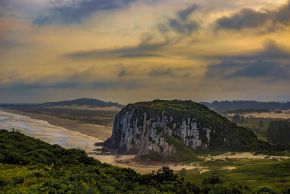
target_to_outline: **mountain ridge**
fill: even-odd
[[[39,105],[44,106],[69,106],[73,105],[84,106],[82,105],[94,106],[107,107],[111,106],[122,107],[122,105],[116,102],[105,101],[97,99],[85,98],[78,98],[80,99],[68,100],[53,102],[48,102],[39,104]]]
[[[116,102],[107,101],[99,100],[101,99],[85,98],[77,98],[79,99],[68,100],[58,101],[39,103],[26,103],[28,104],[22,103],[4,103],[0,104],[0,106],[37,106],[44,107],[63,106],[70,106],[74,105],[81,106],[85,105],[92,106],[107,107],[114,106],[119,108],[124,106]]]
[[[290,102],[267,102],[251,101],[235,100],[233,101],[223,101],[203,102],[199,102],[202,104],[208,106],[208,107],[217,111],[223,111],[242,110],[272,110],[279,109],[281,110],[290,109]]]

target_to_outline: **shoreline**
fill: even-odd
[[[123,168],[130,168],[142,174],[150,173],[159,169],[163,166],[167,166],[175,171],[179,171],[183,169],[188,170],[196,170],[199,174],[204,173],[211,170],[208,166],[200,165],[204,162],[208,161],[217,161],[230,159],[237,160],[272,160],[270,159],[280,160],[289,159],[289,157],[283,157],[275,156],[269,157],[268,155],[256,154],[249,152],[230,152],[218,155],[209,155],[200,157],[203,161],[203,162],[183,163],[174,163],[170,162],[166,163],[161,162],[151,163],[141,163],[135,160],[135,155],[122,155],[112,154],[108,155],[102,154],[98,154],[92,150],[89,152],[87,152],[88,156],[92,157],[101,162],[106,163]],[[104,141],[106,139],[111,136],[111,129],[107,127],[98,125],[88,124],[81,123],[75,120],[63,119],[48,115],[36,114],[19,111],[3,109],[0,109],[1,111],[28,117],[32,119],[36,119],[42,121],[44,121],[52,125],[76,132],[99,139],[100,141]],[[221,169],[226,170],[233,170],[238,167],[232,166],[225,166]],[[90,126],[91,128],[87,127]]]
[[[90,124],[82,123],[78,121],[69,119],[65,119],[54,116],[49,115],[39,114],[30,113],[22,111],[8,109],[0,108],[0,110],[5,112],[17,114],[29,117],[30,118],[45,121],[52,125],[65,128],[70,130],[79,132],[99,139],[103,141],[104,141],[111,136],[112,128],[112,126],[106,126],[94,124]]]

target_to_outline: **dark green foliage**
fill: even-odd
[[[0,163],[15,164],[25,165],[28,164],[53,164],[51,163],[58,164],[77,164],[81,163],[86,164],[95,164],[99,162],[91,158],[87,157],[84,151],[76,149],[71,149],[67,150],[57,145],[51,145],[36,139],[28,137],[16,132],[8,132],[4,130],[0,130]]]
[[[181,162],[194,162],[199,161],[195,152],[189,148],[183,143],[179,139],[172,136],[167,136],[166,139],[167,143],[175,148],[176,152],[175,152],[171,155],[161,155],[157,153],[153,152],[151,152],[145,155],[140,156],[140,160],[144,160],[148,159],[154,161]]]
[[[264,188],[260,188],[257,192],[257,194],[275,194],[277,193],[272,190],[268,188],[262,187]]]
[[[1,151],[0,172],[0,193],[106,193],[110,193],[114,194],[123,193],[130,194],[137,193],[156,194],[160,193],[197,194],[208,194],[217,193],[224,194],[249,193],[254,194],[255,192],[244,186],[232,183],[226,183],[216,176],[207,178],[204,180],[202,185],[198,186],[192,183],[184,181],[184,178],[177,175],[170,169],[165,167],[156,172],[145,175],[138,174],[133,169],[124,169],[101,163],[86,156],[85,152],[78,150],[67,150],[55,145],[50,145],[38,140],[23,135],[19,133],[11,132],[0,130],[0,147]],[[265,193],[266,189],[261,192]]]
[[[204,185],[208,185],[208,184],[212,185],[219,184],[223,183],[222,179],[220,177],[216,176],[211,176],[213,177],[208,177],[203,180],[202,184]]]
[[[283,145],[290,144],[290,122],[288,121],[272,121],[269,126],[267,133],[267,137],[269,142],[273,144],[279,144]]]
[[[176,149],[176,153],[170,158],[174,161],[185,161],[189,162],[198,161],[198,159],[195,153],[183,143],[179,139],[172,136],[168,137],[166,137],[166,141],[167,141],[169,145],[174,145],[172,146]]]

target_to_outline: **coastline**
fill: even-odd
[[[131,168],[142,174],[150,173],[159,169],[163,166],[167,166],[175,171],[179,171],[183,169],[188,170],[194,170],[198,173],[204,173],[211,170],[209,166],[203,165],[203,162],[212,161],[219,161],[231,159],[232,160],[253,160],[258,161],[267,160],[265,161],[278,160],[280,161],[288,159],[290,157],[276,156],[271,156],[246,152],[238,152],[226,153],[218,155],[214,155],[200,156],[202,162],[187,163],[155,162],[141,163],[135,160],[135,155],[131,155],[101,154],[97,152],[97,148],[95,144],[98,140],[103,141],[111,135],[111,129],[107,127],[97,125],[80,123],[74,120],[62,119],[53,116],[23,112],[14,110],[0,109],[1,111],[27,117],[33,119],[39,120],[54,126],[63,128],[65,136],[58,130],[54,132],[54,128],[45,129],[51,134],[48,136],[41,130],[37,133],[33,132],[32,137],[40,139],[48,143],[61,145],[64,143],[68,146],[66,136],[70,137],[69,145],[73,147],[79,147],[84,148],[88,155],[104,163],[106,163],[123,168]],[[232,165],[221,167],[222,170],[233,170],[239,167],[238,166]],[[58,140],[65,141],[59,144]],[[38,126],[39,125],[35,125],[37,130]]]
[[[47,121],[49,124],[65,128],[70,130],[79,132],[90,136],[95,137],[103,141],[110,137],[111,135],[112,130],[112,126],[106,126],[94,124],[90,124],[82,123],[78,121],[74,120],[60,118],[53,116],[49,115],[39,114],[30,113],[22,111],[7,109],[1,108],[0,110],[5,111],[3,112],[13,113],[29,117],[33,119],[39,119],[37,120]]]

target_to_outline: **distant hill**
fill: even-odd
[[[7,110],[12,110],[30,113],[42,115],[46,115],[64,119],[76,120],[85,123],[95,124],[102,125],[111,125],[113,122],[115,114],[124,107],[122,105],[115,102],[107,102],[96,99],[92,99],[82,98],[80,99],[70,100],[55,102],[50,102],[38,104],[0,104],[0,108],[3,108]]]
[[[221,112],[229,111],[242,110],[281,110],[290,109],[290,102],[284,102],[286,103],[278,102],[267,102],[249,101],[215,101],[211,103],[207,102],[201,102],[201,104],[203,104],[212,109]]]
[[[70,100],[55,102],[50,102],[39,104],[39,105],[47,107],[62,106],[91,106],[96,107],[94,106],[103,107],[109,107],[113,106],[118,107],[122,107],[122,105],[115,102],[108,102],[96,99],[80,98],[81,99]]]

